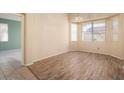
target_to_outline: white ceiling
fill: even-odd
[[[113,15],[115,13],[73,13],[71,14],[70,15],[70,20],[73,22],[78,22],[91,19],[95,19],[99,18],[106,17]]]
[[[21,17],[16,15],[17,14],[11,13],[0,13],[0,18],[8,19],[17,21],[21,21]]]

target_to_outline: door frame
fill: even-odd
[[[25,57],[25,14],[23,13],[16,13],[17,16],[21,17],[21,60],[22,58],[21,64],[26,66]]]

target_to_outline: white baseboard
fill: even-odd
[[[61,52],[56,54],[45,57],[35,60],[28,64],[25,64],[25,66],[29,66],[36,62],[49,58],[55,56],[65,53],[69,52],[70,51],[77,51],[75,50],[69,50],[67,51]],[[105,53],[94,52],[88,51],[80,50],[78,51],[86,52],[95,53],[107,55],[114,57],[119,59],[124,60],[124,58],[119,57],[114,55],[112,55]]]
[[[69,50],[65,51],[52,55],[38,59],[35,60],[28,64],[25,64],[25,66],[29,66],[35,63],[36,62],[49,58],[55,56],[65,53],[69,52]]]
[[[105,53],[95,52],[82,50],[78,50],[84,52],[95,53],[107,55],[117,58],[121,60],[124,60],[124,58],[117,56]]]
[[[107,54],[105,55],[107,55],[117,58],[121,60],[124,60],[124,58],[118,56]]]
[[[24,66],[29,66],[33,64],[33,61],[32,63],[24,64]]]

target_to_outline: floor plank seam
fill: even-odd
[[[37,80],[41,80],[40,79],[38,76],[37,78],[37,74],[36,76],[34,72],[33,74],[33,71],[29,68],[31,67],[27,67],[31,73],[35,76]]]

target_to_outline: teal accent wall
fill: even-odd
[[[1,42],[0,40],[0,51],[8,50],[19,49],[21,48],[21,22],[20,21],[16,21],[5,19],[0,18],[0,23],[4,23],[8,24],[8,42]]]

